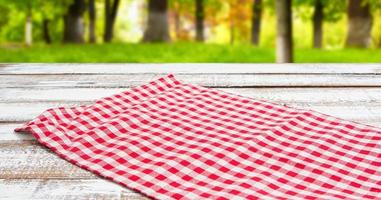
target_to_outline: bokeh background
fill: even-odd
[[[0,62],[236,62],[240,63],[263,62],[275,62],[277,11],[275,6],[276,0],[0,0]],[[292,26],[295,62],[381,62],[381,0],[292,0]]]

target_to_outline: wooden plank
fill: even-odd
[[[328,114],[349,120],[372,124],[381,122],[381,116],[377,113],[381,113],[381,104],[380,89],[358,89],[354,90],[347,88],[337,89],[333,88],[329,89],[294,88],[282,89],[244,89],[224,89],[227,91],[238,94],[259,99],[266,99],[276,103],[280,103],[299,108],[311,109]],[[23,96],[18,97],[14,96],[14,101],[5,98],[10,95],[2,95],[0,106],[0,121],[5,122],[21,122],[32,119],[48,108],[63,106],[73,106],[91,103],[93,99],[104,95],[101,93],[95,95],[92,93],[98,91],[93,89],[92,92],[87,92],[93,94],[87,98],[85,92],[83,96],[79,95],[79,101],[75,100],[77,97],[70,95],[71,90],[65,90],[69,93],[60,93],[64,90],[54,91],[56,90],[42,91],[35,90],[34,97],[24,94],[24,100],[22,100]],[[72,96],[74,99],[63,98],[63,96]],[[54,96],[58,97],[51,102],[50,97],[54,98]],[[46,96],[38,96],[44,92]]]
[[[124,88],[77,88],[44,88],[40,89],[36,88],[0,88],[0,102],[32,102],[36,101],[38,102],[45,101],[43,102],[52,101],[93,101],[97,99],[119,93],[128,89]]]
[[[331,111],[332,106],[341,106],[338,108],[334,108],[333,112],[345,108],[340,112],[342,117],[350,119],[347,112],[357,115],[358,105],[367,106],[367,108],[363,108],[367,114],[381,102],[381,88],[292,88],[259,88],[255,89],[243,88],[238,89],[222,89],[221,90],[241,95],[258,99],[265,99],[273,102],[286,104],[292,106],[319,109],[319,106],[326,105],[326,110]],[[90,103],[99,98],[125,90],[123,89],[76,88],[78,89],[44,89],[40,90],[14,89],[6,89],[0,90],[0,100],[1,110],[9,112],[1,112],[2,120],[10,122],[15,121],[21,122],[33,118],[47,108],[62,105],[76,105]],[[17,123],[12,124],[0,124],[0,142],[24,140],[31,140],[32,136],[25,134],[11,134],[14,128],[21,125]],[[361,116],[356,119],[361,122],[379,126],[381,122],[377,116],[375,119],[372,115],[368,116],[360,113]],[[357,108],[354,112],[350,110]]]
[[[0,124],[0,144],[3,143],[17,142],[22,141],[26,141],[35,140],[31,134],[23,133],[14,133],[13,130],[18,127],[22,126],[22,125],[24,121],[15,122],[15,121],[8,123],[8,121],[1,123]],[[381,118],[377,116],[377,111],[373,110],[370,108],[365,111],[368,113],[373,113],[368,115],[364,114],[358,114],[361,116],[355,117],[357,118],[351,117],[349,117],[345,115],[346,110],[341,113],[343,113],[341,118],[354,121],[379,127],[381,127]],[[356,110],[352,111],[353,115],[355,115],[357,110],[359,113],[364,111],[360,110],[356,109]],[[348,107],[346,107],[349,111]],[[330,107],[326,108],[329,109]],[[340,109],[342,108],[337,108]]]
[[[244,87],[248,88],[253,87],[351,87],[381,87],[381,76],[369,74],[352,74],[340,75],[330,74],[326,75],[308,74],[292,74],[288,75],[274,74],[211,74],[207,75],[203,74],[183,74],[176,77],[187,83],[197,84],[209,87],[225,88]],[[105,88],[123,88],[145,84],[159,77],[164,76],[164,74],[132,74],[122,75],[118,74],[112,75],[64,75],[0,75],[0,88],[46,88],[50,87],[59,88],[76,88],[80,87]]]
[[[374,103],[381,102],[381,88],[351,88],[346,88],[221,88],[220,90],[253,98],[262,99],[290,104],[295,103],[312,103],[331,104],[336,103],[345,104]],[[4,88],[0,90],[0,103],[31,102],[78,102],[89,103],[97,99],[125,91],[126,88],[73,88],[44,88],[40,89],[20,88]]]
[[[343,119],[357,122],[366,124],[380,127],[381,123],[381,116],[378,114],[381,113],[381,107],[379,104],[377,107],[371,106],[373,107],[365,106],[322,106],[304,106],[304,108],[311,109],[327,114],[338,117]],[[29,135],[20,135],[13,133],[14,128],[20,126],[23,122],[29,120],[37,115],[33,115],[31,116],[25,116],[15,117],[9,116],[3,117],[3,123],[0,123],[0,143],[11,141],[30,140],[33,138]],[[301,106],[298,108],[302,108]]]
[[[354,73],[377,74],[381,73],[381,64],[226,64],[220,63],[200,64],[196,63],[186,64],[175,63],[159,64],[81,64],[57,64],[27,63],[23,64],[0,64],[0,74],[67,74],[90,73],[99,74],[132,73],[136,74],[147,73],[196,73],[205,74],[216,73],[220,74],[235,73],[282,73],[287,74],[291,73],[306,74],[304,73],[314,74],[329,73],[327,74],[348,73]]]
[[[14,141],[14,142],[23,141],[31,141],[36,139],[32,136],[33,135],[27,133],[23,133],[17,134],[13,132],[14,129],[21,126],[23,124],[19,123],[0,123],[0,144],[4,143],[8,143]]]
[[[301,104],[295,103],[290,104],[284,104],[286,105],[298,108],[309,109],[317,111],[344,119],[354,121],[371,125],[380,126],[381,118],[381,103],[374,103],[370,105],[355,104],[349,105],[324,105],[309,103],[308,104],[302,103]],[[61,106],[74,106],[80,104],[52,103],[26,103],[8,104],[0,103],[0,109],[3,112],[0,112],[0,122],[6,123],[10,123],[15,122],[19,123],[30,120],[42,113],[45,109]]]
[[[49,102],[47,103],[0,103],[0,122],[11,122],[9,123],[16,122],[23,122],[31,119],[42,113],[44,111],[49,108],[51,108],[63,106],[75,106],[80,105],[85,103],[69,103]]]
[[[119,200],[148,200],[148,198],[140,194],[134,192],[116,184],[102,179],[86,180],[56,180],[34,179],[30,180],[10,179],[2,179],[0,182],[0,199],[5,200],[23,199],[34,200],[45,200],[78,199],[96,199]]]
[[[24,179],[47,178],[63,179],[64,178],[76,179],[81,178],[92,179],[97,178],[97,176],[88,171],[82,169],[60,158],[49,150],[38,144],[36,140],[34,141],[27,141],[8,143],[0,143],[0,179]]]

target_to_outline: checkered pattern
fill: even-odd
[[[43,144],[65,159],[81,167],[155,199],[323,199],[381,199],[381,129],[339,119],[313,111],[301,110],[254,99],[246,98],[217,90],[183,83],[170,75],[147,84],[116,95],[98,100],[93,105],[68,108],[56,108],[48,110],[16,131],[29,131]]]

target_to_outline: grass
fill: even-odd
[[[0,46],[0,62],[83,62],[117,62],[149,63],[182,62],[213,62],[217,63],[221,62],[236,63],[270,63],[275,61],[274,49],[270,48],[258,48],[248,45],[227,45],[188,43],[158,44],[126,44],[117,43],[113,44],[106,44],[64,45],[57,44],[49,46],[43,45],[36,45],[32,47],[12,46]],[[316,62],[323,63],[330,63],[347,62],[351,63],[372,62],[381,62],[381,49],[351,49],[329,50],[303,49],[295,49],[295,61],[299,63],[312,63]]]

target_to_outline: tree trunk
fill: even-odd
[[[166,42],[170,41],[169,33],[168,28],[168,17],[167,19],[168,4],[167,0],[149,0],[148,5],[148,20],[147,27],[144,34],[143,39],[143,41],[148,42]]]
[[[89,0],[88,5],[89,3],[89,8],[88,6],[89,12],[89,42],[91,43],[95,43],[96,41],[96,31],[95,33],[96,25],[96,15],[95,0]]]
[[[204,41],[205,37],[204,39],[204,1],[202,0],[198,0],[194,1],[196,2],[195,16],[196,20],[196,41]]]
[[[277,63],[292,63],[293,61],[293,52],[292,29],[292,0],[276,0],[277,27],[277,40],[276,55],[276,59]]]
[[[32,8],[30,4],[29,4],[27,9],[27,13],[25,25],[25,43],[27,46],[31,46],[33,41],[32,27]]]
[[[49,28],[50,20],[48,19],[44,19],[43,22],[43,37],[46,44],[51,44],[51,38]]]
[[[260,34],[261,21],[262,9],[262,0],[254,0],[252,8],[252,27],[251,36],[252,44],[257,46],[259,44]]]
[[[119,5],[120,0],[115,0],[112,2],[112,6],[110,0],[106,0],[105,3],[105,24],[104,41],[107,42],[111,42],[111,41],[113,37],[113,30],[115,22],[116,16],[117,16],[117,12]]]
[[[368,1],[354,0],[349,0],[349,3],[347,11],[348,17],[348,34],[346,42],[346,47],[359,47],[363,48],[369,46],[371,39],[372,17],[370,10],[370,5]]]
[[[74,2],[70,5],[67,13],[65,14],[64,19],[64,34],[63,41],[66,43],[83,43],[84,41],[83,35],[84,31],[83,14],[85,10],[85,0],[74,0]]]
[[[320,48],[322,47],[323,33],[322,27],[323,23],[324,15],[323,11],[323,7],[322,0],[315,0],[315,9],[313,19],[313,27],[314,39],[313,37],[314,45],[313,43],[314,48]]]
[[[179,40],[180,38],[180,31],[181,25],[180,16],[178,12],[177,11],[174,13],[174,17],[175,31],[176,39]]]

